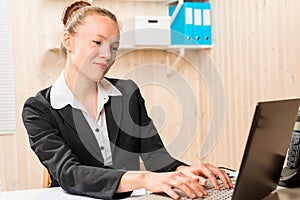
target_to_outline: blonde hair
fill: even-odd
[[[84,1],[80,0],[82,1],[75,1],[70,4],[66,6],[63,12],[61,20],[64,25],[64,30],[69,32],[74,35],[76,35],[79,26],[84,24],[85,21],[84,21],[86,17],[94,14],[98,14],[102,16],[106,16],[108,17],[118,24],[118,22],[116,16],[108,10],[97,6],[93,6],[88,2]],[[63,44],[61,46],[63,54],[66,55],[67,53],[66,49]]]

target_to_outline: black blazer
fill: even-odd
[[[165,148],[152,121],[147,114],[144,104],[144,100],[141,95],[139,89],[133,81],[127,80],[107,79],[120,90],[123,96],[111,96],[109,101],[105,105],[105,109],[109,138],[111,142],[112,155],[113,159],[113,166],[108,167],[103,165],[103,158],[95,137],[81,111],[73,108],[69,105],[61,109],[53,109],[50,104],[50,95],[51,87],[45,89],[37,93],[36,97],[31,97],[25,102],[22,114],[23,122],[27,130],[31,147],[38,157],[41,162],[49,171],[52,181],[51,186],[60,186],[66,191],[70,193],[107,199],[128,197],[131,193],[115,194],[121,177],[126,170],[139,170],[139,158],[142,159],[147,170],[159,172],[166,171],[173,171],[180,165],[185,165],[185,164],[171,157]]]

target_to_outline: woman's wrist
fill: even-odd
[[[186,168],[186,167],[190,167],[189,166],[181,165],[177,167],[176,170],[176,171],[180,171]]]
[[[126,174],[125,172],[121,178],[117,192],[126,192],[141,188],[145,188],[146,186],[146,178],[148,173],[152,173],[151,172],[143,171],[127,171]]]

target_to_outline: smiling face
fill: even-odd
[[[98,81],[102,79],[109,70],[115,60],[118,47],[119,47],[119,28],[117,23],[107,16],[103,16],[98,14],[91,14],[84,19],[84,23],[78,27],[78,29],[75,35],[68,32],[65,32],[63,40],[65,46],[67,50],[67,57],[69,65],[66,67],[70,67],[77,72],[78,75],[82,75],[89,79],[93,81]]]

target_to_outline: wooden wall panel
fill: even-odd
[[[208,161],[222,164],[227,162],[230,167],[237,168],[239,164],[242,154],[256,102],[260,100],[277,99],[282,98],[299,96],[300,92],[295,82],[299,82],[299,78],[293,78],[300,74],[300,70],[296,67],[299,62],[296,52],[299,50],[299,40],[294,35],[300,28],[292,24],[300,17],[295,8],[299,3],[295,1],[267,1],[253,1],[249,2],[235,1],[213,1],[213,17],[214,46],[211,52],[212,57],[223,76],[227,97],[227,118],[223,136],[229,140],[220,140],[213,153],[216,157],[209,156]],[[224,151],[227,146],[226,155],[222,155]]]
[[[174,146],[170,146],[178,135],[178,130],[186,121],[197,115],[197,111],[188,115],[182,115],[182,109],[195,109],[189,99],[178,99],[178,93],[168,89],[167,85],[175,85],[176,90],[187,92],[189,88],[197,100],[198,112],[199,116],[197,134],[184,148],[179,157],[183,160],[192,164],[203,162],[210,162],[218,166],[225,166],[238,169],[250,126],[256,102],[262,100],[274,99],[300,96],[300,73],[298,52],[300,52],[300,28],[297,24],[300,18],[299,8],[300,2],[293,0],[261,0],[245,1],[233,0],[223,1],[211,0],[212,6],[213,34],[213,48],[205,50],[185,50],[185,58],[180,58],[175,62],[180,52],[161,50],[140,50],[127,52],[121,51],[117,60],[109,75],[116,77],[133,77],[138,81],[142,82],[146,72],[138,69],[146,69],[151,80],[151,84],[141,86],[141,90],[146,100],[146,106],[158,127],[165,143],[172,148],[171,152],[177,154],[178,150]],[[3,190],[12,190],[42,187],[43,169],[36,157],[30,149],[26,133],[21,120],[21,112],[24,101],[40,89],[49,86],[57,77],[64,64],[62,57],[55,51],[48,51],[58,44],[63,30],[60,24],[60,15],[65,4],[72,1],[51,0],[47,1],[30,0],[26,1],[13,0],[14,18],[14,45],[16,80],[16,98],[17,134],[13,135],[0,136],[0,179],[3,183]],[[116,13],[120,20],[135,15],[167,15],[167,7],[162,3],[152,2],[112,1],[104,0],[94,2],[107,8]],[[200,153],[211,122],[214,118],[214,107],[225,104],[226,109],[226,115],[220,136],[214,147],[207,156],[201,157]],[[217,99],[218,105],[213,105],[212,97],[217,90],[211,90],[219,87],[214,81],[208,82],[217,75],[221,78],[226,99]],[[176,76],[182,77],[186,86],[175,84]],[[186,127],[186,134],[190,134],[192,128]],[[185,135],[180,135],[182,142],[186,140]],[[156,84],[162,81],[170,81],[165,84]],[[172,66],[172,70],[168,70],[166,66]]]

